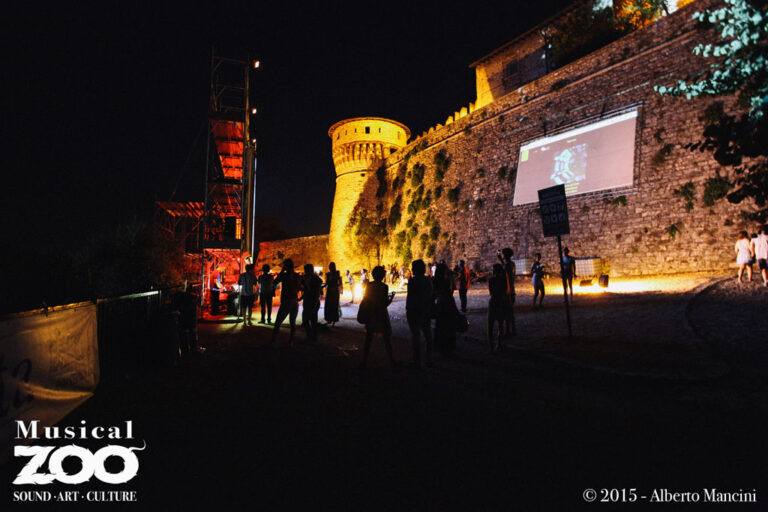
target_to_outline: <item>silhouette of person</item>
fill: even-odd
[[[535,260],[531,267],[532,284],[534,288],[533,305],[536,309],[536,299],[540,295],[538,307],[543,307],[543,299],[545,295],[545,289],[543,279],[545,273],[544,269],[547,265],[541,263],[541,253],[535,253]]]
[[[343,282],[340,273],[336,270],[336,266],[335,262],[329,262],[329,272],[326,273],[326,289],[324,313],[324,320],[332,326],[340,320],[340,296],[343,291]]]
[[[505,269],[499,262],[493,265],[493,274],[488,283],[490,298],[489,297],[488,320],[488,340],[491,352],[495,352],[503,346],[504,324],[507,318],[508,305],[507,282],[507,278]],[[498,332],[496,344],[494,342],[494,328],[496,323],[498,323]]]
[[[355,282],[353,276],[348,269],[344,272],[346,273],[346,278],[350,289],[351,297],[350,304],[354,304],[355,298],[355,285],[354,287]]]
[[[436,268],[434,281],[435,297],[435,307],[436,319],[434,331],[434,341],[437,350],[444,354],[448,354],[454,350],[456,345],[456,336],[457,318],[459,314],[453,295],[453,290],[451,274],[450,270],[445,263],[439,263]]]
[[[575,258],[570,255],[570,250],[566,247],[563,252],[564,254],[562,261],[562,273],[566,288],[566,292],[570,291],[570,296],[573,300],[573,281],[576,276],[576,269]]]
[[[421,353],[420,334],[423,333],[426,343],[426,365],[431,367],[433,344],[430,314],[433,293],[431,279],[426,276],[426,266],[423,260],[419,259],[412,262],[412,270],[413,276],[408,281],[406,303],[406,317],[411,332],[413,349],[413,366],[421,368]]]
[[[466,313],[467,309],[467,292],[471,285],[471,281],[469,269],[466,266],[464,260],[459,260],[457,270],[457,281],[460,300],[461,310],[462,313]]]
[[[370,272],[374,280],[368,282],[359,308],[367,310],[366,323],[366,332],[363,359],[360,365],[361,369],[366,366],[372,340],[374,334],[379,332],[383,335],[385,347],[392,367],[396,366],[391,343],[391,337],[392,331],[387,307],[392,301],[394,294],[389,294],[388,287],[383,281],[387,273],[383,266],[377,266]]]
[[[254,264],[248,264],[245,268],[245,272],[241,273],[238,280],[238,283],[240,287],[240,313],[243,318],[243,324],[253,325],[252,322],[252,310],[255,298],[254,287],[256,283],[256,279],[254,275]]]
[[[507,247],[496,253],[505,272],[506,289],[505,300],[505,312],[504,335],[516,335],[516,328],[514,312],[514,306],[516,298],[515,284],[516,272],[516,267],[512,258],[514,254],[512,249]],[[500,346],[504,346],[502,342]]]
[[[302,279],[303,295],[301,300],[303,300],[302,322],[306,332],[307,338],[307,342],[313,342],[317,341],[317,334],[318,312],[320,305],[320,300],[322,285],[322,279],[314,273],[314,268],[312,264],[306,264],[304,267],[304,275]]]
[[[758,268],[763,279],[764,287],[768,287],[768,234],[766,226],[761,226],[759,229],[758,235],[756,239],[753,243],[754,253]]]
[[[288,316],[290,327],[289,346],[293,346],[296,318],[298,314],[298,293],[300,286],[299,276],[295,273],[293,261],[289,258],[284,260],[282,270],[275,279],[275,286],[281,285],[280,305],[277,314],[276,320],[269,345],[273,346],[278,335],[281,324]]]
[[[220,311],[220,294],[224,287],[221,280],[222,276],[223,267],[217,266],[211,276],[210,299],[210,311],[212,315],[218,315]]]
[[[197,328],[198,297],[197,297],[189,291],[188,283],[185,279],[182,290],[171,296],[171,305],[173,309],[179,311],[180,348],[183,354],[196,350],[198,337]]]
[[[260,323],[265,323],[265,315],[267,319],[266,323],[271,324],[272,301],[275,294],[275,287],[274,278],[271,274],[269,265],[265,264],[262,268],[262,274],[258,277],[259,293],[259,298],[261,309],[261,318]]]

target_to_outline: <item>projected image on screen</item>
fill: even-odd
[[[566,195],[571,195],[632,185],[637,110],[590,124],[550,137],[536,140],[521,146],[513,205],[520,205],[538,201],[538,190],[560,184],[565,185]]]

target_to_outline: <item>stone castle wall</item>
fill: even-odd
[[[401,124],[387,119],[372,117],[342,120],[330,128],[329,133],[332,143],[332,152],[336,175],[336,184],[329,237],[329,250],[340,270],[355,269],[350,264],[355,261],[355,247],[348,223],[359,201],[369,179],[391,154],[403,148],[411,134],[408,128]]]
[[[385,245],[382,263],[403,263],[403,252],[397,241],[399,232],[410,233],[412,257],[446,259],[453,265],[460,257],[475,265],[487,268],[494,261],[496,249],[510,245],[519,257],[541,252],[546,263],[557,262],[555,239],[543,239],[540,218],[536,205],[513,207],[514,177],[521,144],[632,106],[638,108],[633,188],[569,197],[571,233],[562,240],[574,255],[607,257],[613,275],[662,273],[727,268],[733,260],[733,242],[739,229],[747,229],[740,217],[741,206],[719,201],[709,209],[700,202],[705,180],[721,169],[708,153],[690,152],[679,144],[697,140],[703,130],[699,117],[708,102],[703,99],[689,101],[661,96],[653,91],[654,84],[667,84],[701,68],[701,60],[691,54],[692,47],[703,37],[695,28],[690,14],[716,2],[703,0],[522,87],[488,105],[416,139],[386,159],[389,191],[383,206],[387,212],[398,195],[402,195],[402,220],[389,230],[390,245]],[[422,184],[433,198],[430,206],[408,215],[407,206],[415,188],[409,185],[393,191],[392,180],[399,174],[409,176],[417,163],[426,169]],[[690,181],[695,184],[697,199],[692,210],[686,212],[685,201],[673,191]],[[442,183],[435,182],[435,155],[441,151],[450,161]],[[371,196],[376,186],[366,186],[362,204],[374,204],[379,200]],[[460,187],[459,199],[454,206],[448,199],[447,190]],[[605,200],[621,196],[626,200],[608,204]],[[368,182],[378,178],[369,172]],[[443,194],[436,198],[439,186]]]
[[[328,235],[320,235],[264,242],[258,242],[259,249],[255,268],[260,269],[264,264],[268,264],[274,271],[278,271],[284,258],[291,258],[297,270],[307,263],[313,264],[313,266],[327,268],[329,262],[328,255]]]

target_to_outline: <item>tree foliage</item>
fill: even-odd
[[[712,103],[703,114],[704,129],[702,140],[688,145],[689,149],[709,152],[720,165],[733,168],[734,179],[726,186],[721,182],[726,179],[717,175],[715,193],[707,195],[705,202],[714,202],[716,196],[725,196],[731,202],[737,204],[749,198],[757,204],[757,210],[744,212],[747,218],[761,222],[768,220],[768,124],[765,113],[768,108],[768,19],[765,0],[724,0],[725,5],[719,9],[699,11],[693,15],[703,29],[709,30],[718,40],[699,44],[693,50],[694,54],[706,59],[708,63],[697,75],[670,85],[656,85],[655,90],[660,94],[690,99],[701,96],[716,97],[736,94],[741,112],[727,113],[721,102]],[[731,192],[723,193],[731,187]]]
[[[380,219],[370,215],[365,209],[358,205],[351,216],[348,224],[348,228],[353,234],[353,241],[356,252],[369,258],[374,255],[376,261],[380,263],[382,248],[387,242],[388,231],[387,226],[388,219]]]
[[[662,14],[666,7],[665,0],[622,0],[615,7],[600,0],[592,0],[573,10],[559,22],[548,36],[548,43],[553,60],[557,66],[562,66],[594,51],[637,29],[645,26]]]

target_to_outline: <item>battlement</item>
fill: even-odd
[[[328,134],[332,141],[332,154],[337,176],[352,172],[363,170],[370,170],[381,164],[389,155],[397,151],[406,145],[410,136],[410,131],[405,125],[392,120],[376,117],[361,117],[339,121],[330,128]]]
[[[340,269],[345,269],[354,263],[352,246],[348,229],[349,219],[364,190],[370,172],[379,168],[389,156],[406,146],[410,137],[410,130],[402,123],[379,117],[360,117],[339,121],[330,128],[328,134],[332,141],[332,152],[336,175],[336,185],[329,237],[329,256],[336,262]]]
[[[437,124],[431,127],[426,131],[423,132],[416,138],[419,139],[455,122],[462,118],[467,116],[477,110],[476,103],[470,103],[467,107],[463,107],[459,110],[454,112],[454,114],[449,116],[443,124]]]

